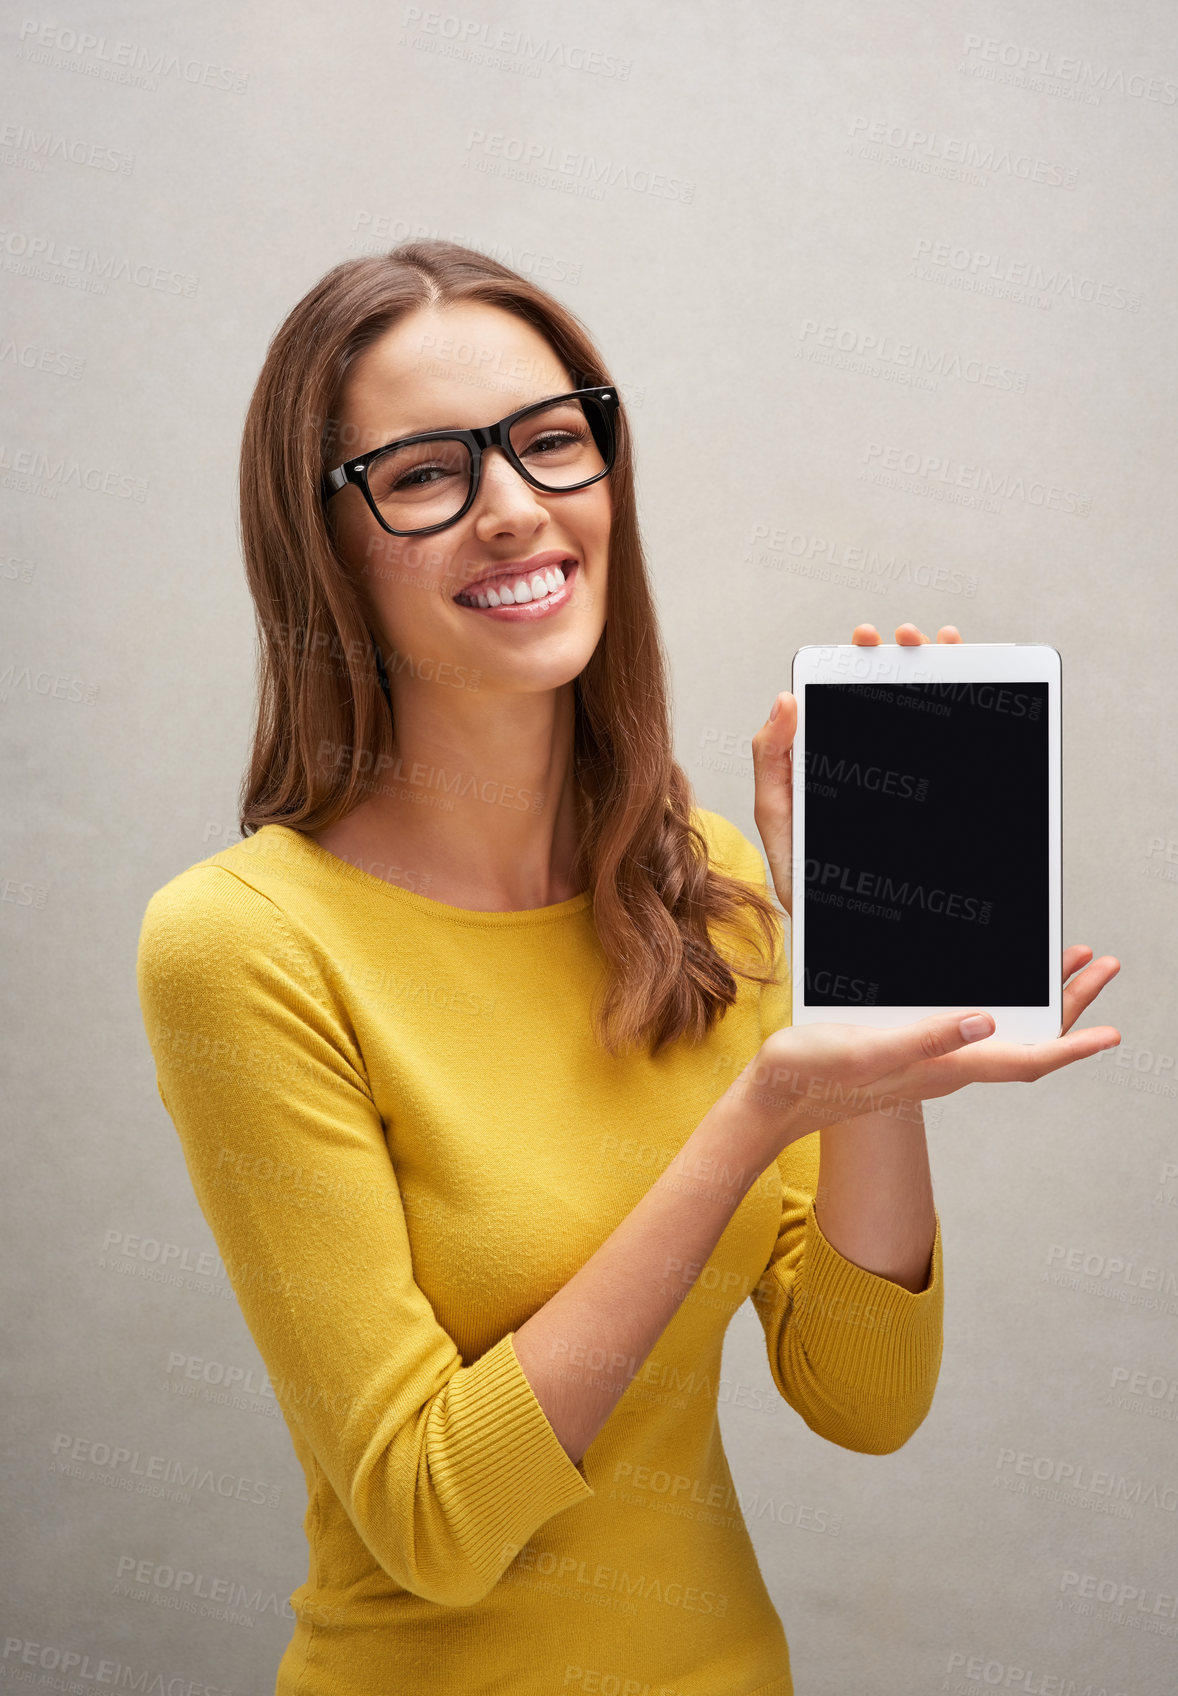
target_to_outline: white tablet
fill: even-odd
[[[946,1010],[983,1009],[994,1015],[997,1039],[1030,1042],[1056,1038],[1061,1030],[1061,663],[1057,650],[1041,644],[807,645],[794,656],[792,686],[799,708],[793,759],[793,1021],[895,1026]]]

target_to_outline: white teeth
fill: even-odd
[[[513,583],[501,582],[497,588],[468,591],[465,598],[483,608],[504,605],[522,604],[541,599],[555,592],[568,581],[560,564],[534,573],[530,580],[522,577]]]

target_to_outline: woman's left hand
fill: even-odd
[[[792,916],[792,747],[797,725],[797,701],[793,693],[781,692],[773,705],[777,716],[767,721],[752,739],[755,786],[754,818],[762,840],[772,878],[781,906]],[[905,623],[896,628],[895,639],[899,645],[917,645],[930,640],[913,623]],[[852,632],[852,642],[859,645],[877,645],[880,641],[879,631],[871,624],[861,624]],[[956,626],[941,627],[936,640],[941,643],[960,643],[962,639]]]

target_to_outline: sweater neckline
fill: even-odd
[[[453,923],[491,929],[507,929],[555,922],[582,912],[592,903],[592,892],[587,890],[560,902],[537,908],[505,911],[468,909],[445,903],[393,883],[361,869],[314,841],[310,836],[294,827],[271,822],[254,833],[254,841],[265,832],[276,832],[322,870],[341,881],[356,884],[413,910]]]

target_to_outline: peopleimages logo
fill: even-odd
[[[985,465],[965,464],[942,454],[923,454],[919,450],[871,442],[864,449],[863,460],[866,468],[861,476],[868,481],[883,482],[898,475],[908,480],[915,490],[923,486],[940,496],[963,490],[981,498],[996,497],[1086,517],[1091,511],[1091,497],[1065,487],[1007,472],[1000,475]],[[995,503],[990,510],[1002,510]]]
[[[520,67],[538,76],[542,66],[551,65],[625,81],[631,76],[632,60],[547,36],[534,37],[527,32],[488,22],[408,5],[403,10],[402,22],[406,31],[416,29],[423,36],[431,36],[455,50],[455,56],[470,57],[477,63],[500,64],[497,55],[522,60]],[[417,45],[403,34],[401,44]]]
[[[134,1489],[132,1480],[139,1479],[138,1494],[167,1494],[167,1486],[173,1487],[173,1498],[188,1503],[193,1493],[205,1492],[211,1497],[233,1499],[267,1507],[277,1507],[281,1498],[281,1486],[228,1473],[217,1474],[210,1466],[163,1456],[142,1454],[139,1450],[58,1432],[52,1443],[53,1457],[48,1470],[53,1474],[113,1484],[122,1489]]]
[[[78,380],[82,377],[85,365],[84,357],[50,346],[46,347],[38,343],[19,343],[11,337],[0,342],[0,363],[8,362],[28,370]]]
[[[380,793],[387,793],[388,785],[381,782],[384,777],[392,784],[404,784],[403,797],[431,802],[448,811],[453,810],[456,799],[472,798],[490,805],[499,805],[511,810],[543,812],[544,792],[505,783],[473,773],[414,762],[408,771],[401,757],[384,754],[375,755],[369,750],[323,740],[318,747],[319,765],[334,769],[354,769],[363,774],[372,774],[365,780]]]
[[[1095,1574],[1085,1574],[1069,1569],[1063,1573],[1060,1586],[1062,1593],[1073,1592],[1080,1597],[1097,1601],[1123,1610],[1131,1608],[1138,1612],[1173,1619],[1178,1618],[1178,1594],[1153,1591],[1147,1586],[1122,1582],[1115,1579]]]
[[[28,61],[155,90],[160,85],[157,79],[172,78],[194,85],[241,94],[246,90],[247,74],[164,49],[151,48],[139,43],[109,40],[106,36],[27,18],[20,25],[18,56]]]
[[[816,536],[778,524],[755,522],[750,529],[744,563],[830,580],[854,579],[857,583],[884,593],[893,584],[910,583],[925,588],[974,598],[978,579],[944,565],[930,566],[867,545]]]
[[[1112,1502],[1151,1507],[1172,1514],[1178,1511],[1178,1488],[1173,1483],[1163,1485],[1089,1466],[1079,1459],[1070,1461],[1002,1447],[998,1452],[995,1483],[1008,1474],[1037,1481],[1041,1485],[1060,1487],[1069,1492],[1078,1492],[1091,1498],[1106,1498]]]
[[[1050,45],[989,38],[973,33],[965,35],[963,49],[965,61],[960,68],[975,75],[988,73],[994,80],[1016,80],[1047,93],[1067,92],[1098,106],[1103,93],[1115,93],[1170,106],[1178,103],[1178,80],[1156,76],[1149,77],[1116,65],[1097,64],[1085,57],[1059,53]]]
[[[1048,1673],[1016,1663],[956,1650],[949,1655],[947,1673],[955,1678],[953,1683],[946,1683],[945,1689],[952,1692],[969,1690],[970,1686],[996,1688],[1022,1696],[1128,1696],[1128,1692],[1092,1679],[1078,1680],[1062,1673]]]
[[[218,1575],[214,1576],[131,1554],[121,1554],[117,1560],[115,1594],[133,1586],[148,1588],[184,1598],[185,1611],[197,1611],[190,1604],[194,1600],[235,1610],[253,1616],[267,1612],[292,1622],[296,1616],[288,1599],[258,1585],[251,1588],[239,1580]]]
[[[958,164],[974,170],[987,171],[996,176],[1012,177],[1049,186],[1075,187],[1077,168],[975,139],[945,134],[934,129],[857,116],[852,120],[851,135],[853,139],[863,138],[869,143],[948,164]]]
[[[145,479],[73,460],[57,458],[33,449],[13,448],[0,441],[0,473],[5,487],[27,487],[32,491],[55,498],[58,490],[68,488],[142,502],[146,501],[148,484]]]
[[[654,197],[690,203],[694,200],[695,183],[644,167],[635,167],[627,162],[567,148],[560,149],[535,139],[473,129],[468,132],[466,164],[474,159],[477,169],[479,157],[519,168],[499,173],[541,181],[546,173],[555,181],[581,181],[600,191],[617,186]]]
[[[848,761],[844,755],[834,760],[829,753],[807,749],[799,763],[808,778],[807,789],[826,784],[823,793],[833,794],[837,785],[845,783],[878,793],[923,801],[928,793],[929,779],[874,765],[863,766],[856,760]]]
[[[1148,1264],[1118,1255],[1085,1250],[1075,1246],[1053,1244],[1048,1248],[1047,1261],[1048,1267],[1059,1267],[1088,1278],[1115,1282],[1136,1289],[1178,1296],[1178,1273],[1169,1268]]]
[[[391,245],[412,239],[444,239],[472,248],[499,262],[538,280],[560,283],[575,283],[579,281],[583,262],[556,255],[547,250],[526,245],[515,247],[505,241],[488,241],[471,234],[360,208],[354,215],[352,249],[381,253]]]
[[[197,293],[198,280],[195,276],[144,262],[134,262],[125,256],[98,252],[80,245],[59,242],[54,238],[26,232],[0,229],[0,252],[5,256],[5,268],[15,274],[30,275],[97,293],[105,293],[111,281],[124,281],[148,290],[191,297]]]
[[[849,895],[867,897],[902,907],[917,907],[935,914],[988,924],[992,911],[992,903],[935,887],[929,888],[921,883],[897,882],[888,876],[868,870],[856,872],[851,868],[835,863],[806,859],[804,869],[805,883],[825,892],[831,884],[837,890]]]
[[[8,153],[32,169],[41,170],[47,161],[77,164],[95,169],[129,175],[134,170],[134,156],[108,146],[49,131],[39,132],[21,123],[11,122],[0,125],[0,161],[4,162],[3,153]]]
[[[813,971],[805,966],[803,973],[804,988],[807,998],[829,999],[839,1002],[873,1005],[878,1000],[879,983],[830,972],[827,968]]]
[[[848,356],[853,368],[864,364],[869,374],[891,367],[899,374],[932,380],[953,379],[1015,393],[1025,393],[1028,377],[1026,371],[943,348],[935,350],[908,339],[891,334],[864,330],[851,326],[805,319],[799,341],[798,355],[808,359],[819,350]]]
[[[1119,308],[1135,313],[1140,310],[1141,295],[1122,285],[1116,285],[1057,266],[1048,267],[1028,258],[1013,258],[969,248],[950,242],[918,238],[913,254],[914,261],[926,261],[931,267],[984,279],[990,283],[1022,286],[1050,297],[1062,297]]]

